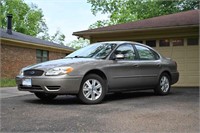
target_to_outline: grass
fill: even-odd
[[[16,86],[16,84],[15,79],[0,79],[0,87],[12,87]]]

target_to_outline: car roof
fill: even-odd
[[[97,42],[100,43],[106,43],[104,44],[109,43],[114,43],[118,45],[126,43],[136,44],[144,46],[149,48],[152,49],[152,48],[147,45],[137,42],[131,41],[106,41],[104,42]]]
[[[104,42],[97,42],[100,43],[106,43],[104,44],[109,43],[113,43],[118,45],[126,43],[136,44],[142,46],[146,47],[152,50],[157,53],[160,57],[163,57],[158,51],[149,46],[148,45],[137,42],[131,41],[106,41]]]

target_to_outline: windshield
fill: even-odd
[[[96,44],[92,44],[76,51],[72,53],[65,57],[66,58],[95,58],[102,59],[107,57],[114,48],[115,48],[116,44],[112,43],[94,43]]]

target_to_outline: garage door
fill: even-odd
[[[179,41],[179,44],[178,41],[179,40],[170,39],[169,44],[169,46],[160,46],[160,44],[157,45],[155,49],[159,51],[162,54],[167,57],[169,57],[173,59],[177,62],[178,66],[178,70],[180,73],[180,78],[178,82],[173,86],[199,86],[199,48],[198,41],[193,40],[193,42],[189,42],[189,40],[187,39],[182,39],[183,43],[182,45]],[[173,43],[176,42],[177,42],[177,43]],[[160,43],[159,41],[158,43]],[[196,43],[198,44],[195,44]]]

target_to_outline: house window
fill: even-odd
[[[151,47],[156,47],[156,40],[147,40],[146,42],[146,46],[147,45]]]
[[[184,43],[183,39],[173,39],[172,41],[172,45],[175,46],[183,46],[184,44]]]
[[[190,45],[199,45],[199,39],[197,38],[188,38],[187,40],[187,44]]]
[[[49,60],[49,56],[48,58],[49,55],[49,52],[44,50],[38,50],[37,48],[36,53],[37,63],[44,62]]]
[[[160,48],[161,47],[170,46],[170,43],[169,39],[163,39],[165,40],[160,40],[159,43]]]

